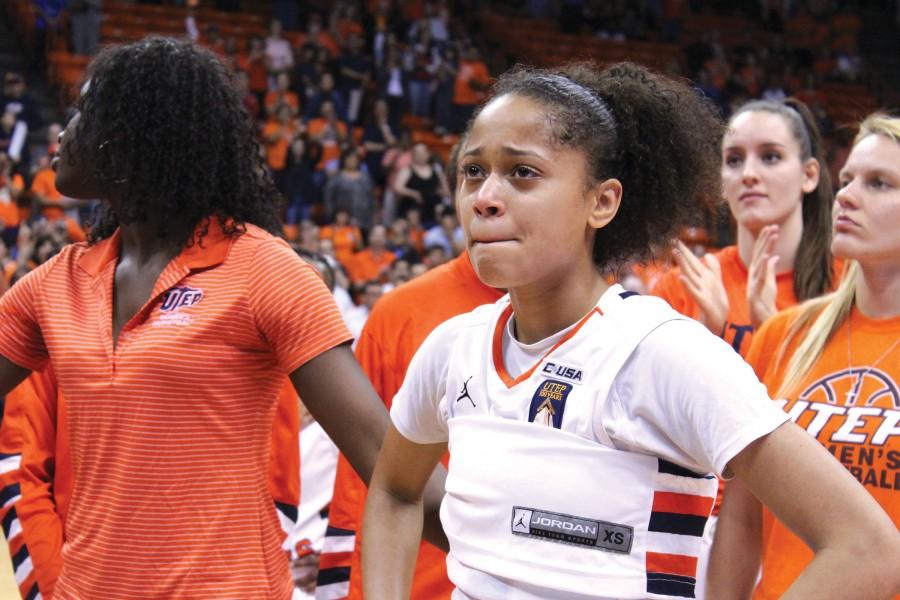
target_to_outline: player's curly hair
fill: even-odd
[[[214,54],[187,41],[151,36],[137,42],[105,49],[93,60],[87,75],[89,83],[78,103],[80,114],[70,154],[81,156],[104,195],[115,192],[116,207],[105,202],[88,235],[91,244],[110,236],[119,224],[141,222],[151,215],[158,219],[160,237],[187,232],[184,245],[199,243],[208,231],[209,218],[218,218],[226,235],[242,234],[248,222],[276,234],[280,228],[278,213],[280,198],[262,160],[250,120],[231,81],[229,71]],[[199,225],[197,239],[189,232]]]
[[[651,244],[668,242],[683,227],[693,222],[704,205],[710,206],[721,198],[721,140],[725,127],[715,107],[691,87],[631,63],[614,64],[602,70],[594,62],[576,62],[556,70],[517,66],[500,77],[493,88],[492,99],[510,93],[535,100],[546,108],[548,122],[556,143],[577,149],[585,155],[589,171],[586,180],[587,185],[609,178],[619,178],[623,187],[623,197],[618,213],[610,225],[598,231],[593,248],[593,260],[599,268],[611,267],[631,259],[646,259],[652,255]]]

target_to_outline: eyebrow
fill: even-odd
[[[764,142],[756,145],[764,148],[768,148],[772,147],[782,149],[786,148],[786,145],[775,142]],[[746,146],[742,145],[730,145],[724,148],[726,151],[743,149]]]
[[[504,154],[517,157],[526,156],[534,157],[543,160],[547,160],[544,156],[532,151],[519,148],[509,145],[503,145],[501,148]],[[475,157],[484,155],[481,147],[477,147],[467,150],[463,155],[463,157],[468,157],[473,156]]]
[[[877,177],[898,178],[898,173],[894,171],[877,168],[871,168],[873,169],[863,170],[862,174],[868,177],[877,176]],[[850,175],[854,174],[853,170],[847,169],[842,169],[838,175],[838,179]]]

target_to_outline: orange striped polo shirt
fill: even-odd
[[[112,337],[113,285],[120,244],[119,232],[96,245],[74,244],[21,280],[0,299],[0,354],[33,371],[51,362],[66,400],[74,486],[67,517],[63,568],[55,590],[55,599],[198,598],[290,599],[292,587],[286,556],[279,548],[283,536],[267,485],[269,441],[277,395],[288,373],[350,337],[321,278],[281,240],[250,224],[243,235],[225,236],[214,219],[207,236],[172,260],[160,275],[148,301],[124,327],[114,349]]]

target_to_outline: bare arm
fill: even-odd
[[[343,453],[364,482],[369,483],[389,421],[388,413],[347,345],[341,345],[325,352],[297,369],[291,375],[292,383],[309,411]],[[441,548],[447,548],[447,543],[438,518],[439,505],[443,494],[446,471],[442,466],[429,481],[425,498],[425,512],[427,519],[425,526],[426,540]]]
[[[394,190],[396,194],[414,199],[418,203],[424,202],[421,195],[418,191],[405,187],[411,175],[411,171],[409,167],[405,167],[400,171],[398,173],[394,185]]]
[[[709,561],[707,592],[708,597],[723,600],[748,600],[753,592],[761,560],[762,522],[762,505],[739,480],[731,480],[726,486],[717,524]]]
[[[388,600],[409,598],[415,563],[422,533],[423,495],[427,481],[447,449],[446,444],[419,445],[405,439],[392,425],[387,434],[371,484],[367,500],[363,531],[362,553],[364,593],[368,597]]]
[[[815,557],[782,598],[786,600],[838,600],[847,597],[847,590],[853,590],[853,599],[860,600],[889,598],[900,591],[900,568],[885,569],[884,565],[900,565],[900,535],[891,520],[870,494],[814,439],[794,424],[786,423],[768,435],[754,442],[731,460],[728,467],[745,486],[814,551]]]

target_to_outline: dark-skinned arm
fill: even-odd
[[[357,362],[348,345],[344,344],[326,351],[295,370],[291,375],[293,385],[311,414],[321,425],[366,484],[371,480],[375,465],[389,422],[389,417],[384,405]],[[446,552],[448,544],[438,517],[439,507],[444,494],[445,468],[439,467],[431,475],[423,496],[424,518],[424,539]]]

